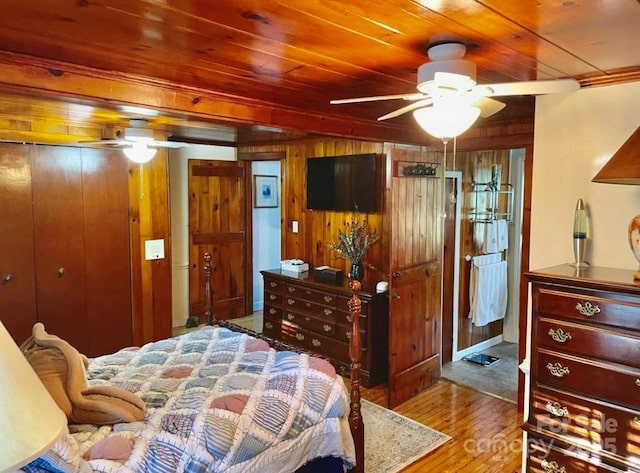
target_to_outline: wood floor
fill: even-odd
[[[397,407],[393,410],[450,436],[453,439],[420,460],[402,470],[403,473],[431,472],[448,473],[509,473],[521,471],[522,446],[522,414],[517,412],[517,405],[441,379],[436,385]],[[384,406],[386,402],[385,384],[370,389],[362,388],[362,396],[368,400]]]

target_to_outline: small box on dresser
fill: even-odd
[[[528,432],[527,471],[551,473],[592,472],[640,472],[640,284],[633,281],[633,271],[594,267],[577,270],[567,264],[527,273],[531,286],[532,303],[531,338],[531,379],[528,403],[529,414],[523,427]]]
[[[295,274],[279,270],[261,271],[264,279],[264,335],[325,357],[334,365],[340,374],[348,376],[350,368],[349,343],[352,328],[351,317],[347,303],[352,295],[346,281],[339,285],[318,282],[305,273]],[[377,294],[364,291],[359,294],[362,304],[362,311],[360,321],[360,330],[362,351],[361,372],[363,385],[367,387],[386,381],[388,365],[388,305],[387,294]]]

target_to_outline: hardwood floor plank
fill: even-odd
[[[393,410],[450,436],[453,439],[423,458],[403,469],[402,473],[434,472],[445,473],[519,473],[521,469],[522,447],[522,414],[518,412],[515,404],[481,393],[469,388],[441,379],[432,387],[397,407]],[[386,385],[380,385],[369,389],[362,388],[362,398],[386,407]]]

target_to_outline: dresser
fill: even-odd
[[[350,368],[349,345],[352,326],[351,316],[347,303],[352,294],[348,286],[348,281],[339,286],[324,283],[313,280],[310,272],[295,273],[278,270],[260,271],[264,279],[264,312],[263,334],[271,338],[317,354],[328,359],[341,375],[348,376]],[[369,292],[365,286],[359,296],[362,303],[360,326],[362,350],[361,371],[362,384],[368,388],[387,380],[388,366],[388,295]]]
[[[578,270],[567,264],[533,272],[526,275],[531,284],[532,305],[531,348],[531,385],[528,402],[529,414],[523,427],[528,432],[527,471],[551,473],[594,472],[640,472],[640,284],[633,281],[633,271],[594,267]]]

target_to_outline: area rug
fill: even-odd
[[[395,473],[427,454],[451,439],[450,437],[413,420],[363,399],[362,404],[362,412],[365,435],[365,473]]]

